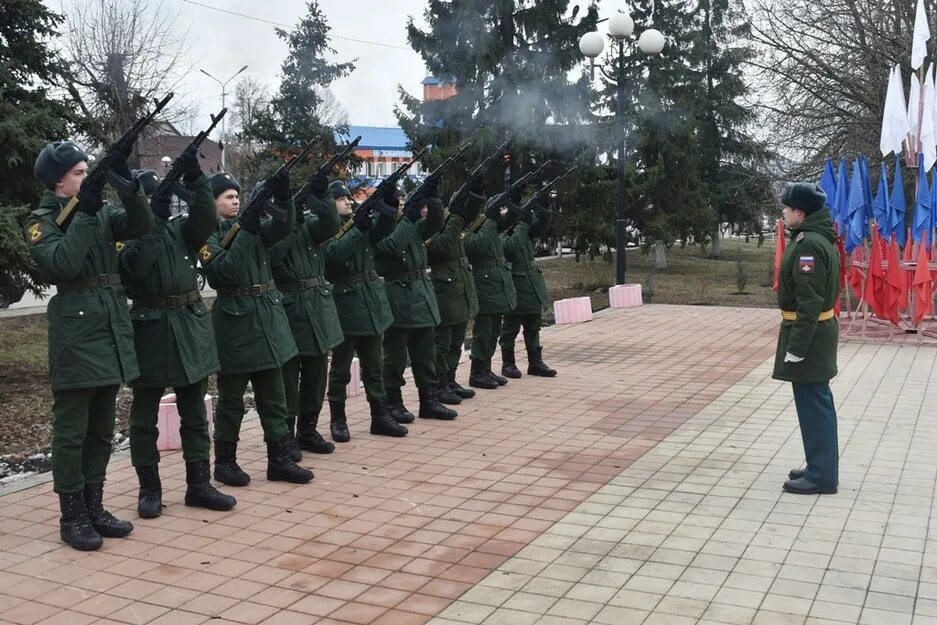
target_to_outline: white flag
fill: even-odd
[[[913,33],[913,39],[911,57],[911,67],[915,70],[920,68],[927,53],[927,42],[931,36],[924,5],[924,0],[918,0]]]
[[[937,129],[934,122],[935,94],[934,69],[932,65],[927,71],[923,91],[924,112],[922,118],[922,124],[920,134],[921,148],[924,159],[925,171],[929,171],[937,160]]]
[[[900,156],[903,141],[909,133],[907,111],[900,73],[900,69],[897,66],[891,70],[887,88],[880,143],[880,147],[883,157],[892,152]],[[935,108],[934,114],[937,115],[937,108]]]
[[[910,88],[907,105],[907,116],[909,132],[915,140],[915,147],[919,135],[918,131],[919,129],[921,86],[917,74],[912,73]]]

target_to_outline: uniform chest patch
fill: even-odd
[[[814,273],[815,269],[815,260],[813,256],[799,256],[799,272],[809,274]]]
[[[41,222],[36,221],[26,226],[25,233],[27,241],[32,245],[38,244],[43,239],[43,234],[41,226]]]

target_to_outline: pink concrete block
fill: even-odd
[[[609,299],[611,308],[624,308],[641,306],[643,303],[642,293],[640,284],[627,284],[614,286],[609,289]]]
[[[167,451],[178,450],[182,448],[180,432],[180,418],[176,404],[176,394],[169,394],[162,397],[160,401],[157,418],[158,435],[157,446],[158,451]],[[205,395],[204,399],[210,434],[212,427],[212,399],[210,395]]]
[[[589,297],[580,297],[554,301],[554,313],[556,324],[570,324],[591,321],[593,317],[591,307],[591,301]]]

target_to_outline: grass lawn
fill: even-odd
[[[724,258],[715,260],[702,257],[699,247],[674,248],[668,251],[669,269],[649,272],[648,258],[638,249],[628,251],[628,282],[641,282],[647,302],[650,282],[654,283],[650,302],[664,304],[683,304],[749,307],[775,307],[775,296],[770,285],[770,272],[773,259],[773,243],[767,242],[759,249],[754,241],[746,244],[730,238],[723,243]],[[45,314],[0,319],[0,424],[0,456],[11,455],[16,461],[38,451],[47,451],[50,445],[52,396],[49,389],[47,365],[47,323]],[[575,262],[573,255],[539,262],[547,281],[550,304],[545,315],[545,323],[553,323],[552,300],[588,295],[595,311],[608,306],[607,288],[614,284],[615,264],[600,260]],[[123,387],[118,398],[117,430],[126,433],[131,393]],[[745,294],[739,294],[736,279],[739,255],[748,280]],[[208,392],[216,393],[213,378]]]

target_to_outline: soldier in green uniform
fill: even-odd
[[[330,410],[330,430],[334,442],[348,442],[350,438],[345,409],[347,386],[351,380],[351,364],[356,353],[370,409],[372,434],[400,437],[408,435],[407,428],[393,420],[388,412],[382,374],[382,348],[383,334],[393,321],[383,282],[375,270],[374,258],[375,248],[394,228],[394,218],[382,213],[375,219],[361,211],[352,211],[348,188],[338,180],[330,187],[341,218],[345,224],[352,219],[353,227],[341,230],[325,247],[326,276],[334,286],[333,295],[343,331],[343,342],[333,349],[327,392]],[[388,210],[397,203],[395,189],[390,189],[382,199]]]
[[[449,420],[456,418],[457,413],[440,403],[437,394],[437,374],[435,368],[434,328],[441,321],[436,296],[427,272],[427,257],[425,241],[439,231],[443,224],[443,208],[434,188],[427,188],[418,196],[412,196],[404,205],[402,214],[393,232],[377,244],[376,265],[378,273],[384,278],[387,297],[394,321],[384,334],[383,355],[383,377],[390,416],[399,423],[411,423],[415,418],[404,406],[401,392],[408,355],[414,380],[419,396],[419,417]],[[421,215],[425,208],[426,216]]]
[[[791,240],[781,261],[778,296],[782,319],[775,361],[773,378],[791,382],[801,431],[806,460],[806,469],[793,469],[783,487],[785,491],[798,494],[834,494],[838,487],[838,451],[837,418],[829,382],[837,373],[838,322],[834,309],[840,293],[839,273],[840,259],[835,243],[836,236],[828,211],[824,209],[826,195],[817,184],[810,183],[793,183],[785,186],[782,197],[784,219],[791,232]]]
[[[124,537],[134,529],[131,523],[117,519],[103,507],[103,490],[115,422],[115,403],[120,384],[134,379],[140,374],[134,349],[133,330],[118,268],[115,242],[145,236],[153,226],[152,214],[143,193],[127,165],[125,154],[112,160],[111,172],[123,180],[121,198],[123,209],[103,205],[103,175],[96,183],[82,184],[87,174],[87,157],[73,142],[63,141],[45,145],[35,163],[35,174],[46,188],[37,209],[30,214],[24,226],[24,236],[43,277],[58,289],[48,305],[50,379],[53,395],[52,484],[61,504],[60,538],[78,550],[97,550],[103,543],[102,537]],[[75,194],[79,195],[77,211],[62,227],[55,220]]]
[[[281,367],[298,353],[280,294],[273,281],[269,249],[291,232],[295,217],[287,173],[279,172],[264,183],[270,185],[276,205],[275,217],[262,222],[260,211],[245,211],[238,216],[240,187],[230,174],[216,174],[211,181],[220,222],[198,253],[210,284],[219,295],[211,311],[220,365],[217,383],[219,394],[214,423],[215,455],[214,479],[231,486],[246,486],[251,478],[237,463],[237,444],[245,410],[243,398],[247,385],[251,383],[267,446],[267,480],[307,483],[314,477],[312,472],[297,465],[291,453],[291,441]],[[221,244],[236,223],[240,229],[227,249]]]
[[[456,404],[475,396],[475,391],[461,386],[456,380],[456,373],[462,353],[468,322],[478,311],[478,300],[474,282],[463,239],[465,227],[477,219],[485,203],[483,184],[479,178],[470,186],[459,189],[452,197],[449,213],[440,232],[429,238],[425,245],[441,320],[435,331],[436,370],[442,392],[439,398],[444,403]]]
[[[334,452],[334,444],[323,439],[316,429],[325,396],[329,351],[342,342],[343,336],[330,285],[325,279],[324,243],[337,233],[340,223],[335,202],[328,194],[328,181],[324,176],[311,180],[309,196],[295,199],[297,224],[290,234],[272,247],[270,252],[274,278],[280,291],[299,354],[285,363],[282,368],[290,427],[300,448],[315,453],[326,454]]]
[[[465,237],[465,246],[472,268],[479,305],[479,310],[474,319],[469,386],[486,389],[493,389],[508,383],[506,378],[494,374],[491,369],[491,360],[496,348],[503,315],[512,311],[517,305],[515,286],[504,253],[504,244],[501,234],[515,224],[520,215],[520,206],[507,199],[505,213],[498,206],[499,195],[489,200],[479,226],[470,228]]]
[[[235,498],[219,492],[210,482],[210,443],[204,398],[210,376],[218,371],[218,360],[209,310],[196,288],[196,268],[198,253],[217,223],[211,189],[199,166],[196,147],[189,147],[180,158],[184,184],[195,196],[187,214],[170,215],[171,195],[163,194],[151,198],[150,204],[154,217],[154,228],[145,238],[118,244],[122,276],[132,302],[131,311],[136,351],[141,375],[131,383],[133,398],[130,417],[130,441],[131,459],[139,479],[138,512],[142,518],[157,518],[162,512],[162,488],[158,468],[159,461],[157,420],[160,400],[167,386],[173,388],[180,420],[180,430],[187,485],[184,499],[185,505],[230,511],[236,504]],[[156,173],[145,169],[135,175],[149,196],[156,189]]]
[[[552,216],[549,206],[549,197],[536,199],[531,209],[527,210],[509,234],[505,235],[504,248],[505,256],[510,265],[517,298],[517,306],[503,318],[500,339],[502,358],[502,375],[511,378],[521,378],[521,373],[515,362],[515,341],[519,330],[522,326],[528,361],[528,375],[555,377],[557,372],[545,364],[542,358],[542,347],[540,343],[543,310],[547,303],[546,285],[542,272],[536,263],[534,246],[532,240],[542,235],[549,227]],[[521,200],[518,196],[511,201]]]

